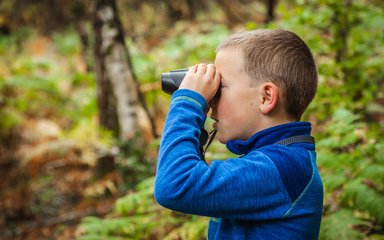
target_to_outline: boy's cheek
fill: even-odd
[[[226,119],[234,117],[233,115],[237,114],[231,110],[231,106],[228,104],[226,104],[226,100],[224,98],[223,101],[220,101],[217,106],[217,114],[219,118],[223,118],[223,120]]]

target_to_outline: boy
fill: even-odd
[[[190,68],[178,90],[173,94],[161,141],[155,186],[155,198],[162,206],[181,212],[211,217],[208,232],[208,239],[317,239],[321,220],[323,195],[322,183],[316,165],[316,154],[313,139],[310,135],[311,125],[307,122],[300,122],[301,115],[315,96],[317,85],[317,75],[316,68],[311,52],[304,42],[295,34],[285,30],[257,30],[235,34],[226,40],[218,47],[215,64],[200,64]],[[215,120],[213,126],[217,131],[216,137],[221,143],[225,143],[228,149],[241,157],[218,161],[213,161],[209,165],[199,157],[199,142],[200,128],[203,126],[208,103],[212,110],[211,118]],[[220,86],[220,98],[212,99]]]

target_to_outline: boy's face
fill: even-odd
[[[258,100],[258,87],[256,86],[250,87],[250,77],[242,70],[243,64],[243,56],[237,49],[231,48],[226,48],[219,51],[216,56],[215,62],[216,70],[221,74],[221,97],[217,100],[212,100],[210,103],[212,110],[211,118],[215,120],[214,127],[217,131],[216,137],[220,142],[225,143],[231,140],[237,139],[246,140],[259,130],[258,125],[261,115],[260,111],[258,109],[257,98]]]

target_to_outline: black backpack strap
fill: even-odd
[[[312,136],[306,135],[297,135],[299,136],[295,136],[287,138],[283,140],[279,141],[274,144],[277,144],[287,146],[294,143],[298,143],[301,142],[306,143],[315,144],[315,140]]]

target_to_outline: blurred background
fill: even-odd
[[[352,240],[357,239],[384,239],[384,1],[378,0],[112,0],[1,0],[0,8],[0,239],[205,239],[208,218],[186,215],[164,209],[154,202],[153,187],[159,140],[171,97],[161,91],[160,74],[173,69],[182,68],[201,62],[213,62],[217,45],[227,36],[237,31],[264,28],[291,30],[304,39],[312,50],[318,66],[319,86],[316,98],[305,114],[303,121],[311,121],[317,142],[318,164],[325,186],[324,212],[320,239]],[[224,159],[231,156],[222,144],[214,142],[207,154],[208,159]]]

